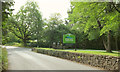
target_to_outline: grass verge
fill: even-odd
[[[25,46],[21,43],[13,42],[12,43],[8,43],[4,45],[7,46],[11,46],[20,47],[31,48],[33,48],[29,46]]]
[[[7,46],[12,46],[23,47],[23,44],[21,43],[14,42],[5,44]]]
[[[106,55],[113,56],[117,57],[120,56],[120,53],[116,51],[112,52],[114,53],[109,53],[105,51],[101,51],[89,50],[76,50],[78,51],[65,49],[64,50],[60,49],[47,48],[35,48],[37,49],[41,49],[50,50],[63,51],[71,52],[76,53],[84,53],[89,54],[102,55]]]
[[[2,48],[2,70],[7,70],[8,68],[8,57],[7,59],[8,55],[6,48]]]

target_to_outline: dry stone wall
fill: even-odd
[[[103,55],[98,55],[88,54],[78,53],[74,53],[62,51],[49,50],[41,49],[36,49],[38,50],[34,49],[33,50],[33,51],[37,51],[38,53],[47,54],[48,55],[57,57],[69,60],[74,61],[85,64],[93,66],[98,67],[109,70],[118,70],[119,65],[118,67],[118,64],[120,63],[119,59],[120,61],[120,58],[119,57],[109,56],[105,55],[107,56]]]
[[[2,48],[0,46],[0,72],[2,71]]]

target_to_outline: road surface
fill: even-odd
[[[8,70],[100,70],[100,69],[86,65],[85,65],[78,63],[67,60],[54,57],[38,53],[32,52],[31,49],[27,48],[23,48],[10,46],[4,46],[7,48],[8,52],[8,57],[9,63],[8,61],[9,65]]]

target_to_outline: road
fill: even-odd
[[[9,62],[8,60],[9,65],[8,70],[100,70],[100,69],[86,65],[85,65],[78,63],[67,60],[54,57],[38,53],[32,52],[31,49],[27,48],[23,48],[10,46],[4,46],[7,48],[8,52],[8,58]]]

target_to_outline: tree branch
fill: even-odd
[[[112,4],[117,12],[120,13],[120,9],[119,11],[113,2],[112,3]]]

